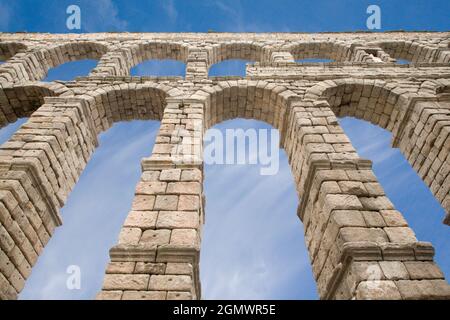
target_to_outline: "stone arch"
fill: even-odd
[[[157,60],[170,59],[187,62],[188,54],[188,45],[182,42],[158,41],[147,41],[149,42],[129,43],[123,43],[112,49],[100,59],[98,66],[92,71],[91,75],[129,75],[131,68],[146,60],[157,59]]]
[[[15,122],[18,118],[28,117],[42,105],[45,97],[60,96],[66,96],[72,94],[70,90],[63,85],[58,83],[50,83],[36,82],[22,85],[8,85],[6,84],[0,85],[0,126]]]
[[[383,61],[390,62],[391,58],[398,59],[402,59],[407,60],[412,62],[410,63],[423,63],[442,62],[440,56],[440,51],[436,48],[417,42],[413,41],[383,41],[374,43],[374,45],[380,47],[387,55],[382,56]]]
[[[208,48],[209,56],[209,66],[226,60],[235,59],[255,61],[259,62],[268,61],[270,56],[270,50],[260,44],[251,41],[247,42],[243,41],[233,41],[229,42],[221,43],[213,45],[211,48]]]
[[[450,224],[450,186],[448,182],[450,157],[448,151],[448,146],[450,141],[448,121],[450,114],[450,104],[444,100],[441,103],[434,93],[445,93],[448,87],[445,82],[424,81],[416,91],[421,95],[409,92],[400,86],[377,80],[353,80],[339,79],[320,83],[309,89],[305,95],[305,99],[310,99],[314,101],[323,100],[325,104],[329,105],[335,114],[340,117],[349,116],[368,121],[390,131],[393,137],[393,147],[398,147],[405,157],[447,212],[444,223]]]
[[[75,41],[57,45],[49,45],[37,47],[21,56],[12,58],[2,66],[3,72],[0,73],[0,80],[5,79],[8,81],[38,81],[43,79],[47,74],[48,70],[64,63],[85,59],[94,59],[99,60],[108,50],[107,46],[101,43],[85,41]]]
[[[10,284],[1,288],[0,297],[15,298],[23,287],[25,279],[29,276],[32,267],[56,228],[63,223],[59,213],[98,144],[97,137],[100,132],[107,129],[113,122],[138,119],[151,119],[160,120],[165,106],[165,100],[167,96],[180,94],[180,90],[154,83],[105,86],[78,96],[71,94],[45,98],[42,106],[32,114],[28,121],[4,144],[0,148],[1,184],[3,192],[0,197],[4,204],[11,202],[10,212],[15,208],[18,213],[25,212],[33,219],[23,218],[18,227],[25,232],[26,236],[17,238],[12,232],[10,226],[6,226],[8,234],[12,234],[9,245],[16,248],[13,253],[9,248],[2,257],[14,270],[14,274],[5,275]],[[50,84],[43,84],[41,89],[48,95],[52,94],[46,87]],[[14,259],[14,254],[23,257],[20,261]],[[16,190],[22,190],[20,194],[27,195],[17,197]],[[35,100],[41,102],[41,96]],[[35,91],[29,91],[30,96]]]
[[[107,268],[102,291],[96,298],[101,299],[126,299],[133,295],[131,289],[121,285],[121,280],[132,281],[144,280],[157,299],[170,299],[174,297],[196,299],[201,297],[199,277],[199,248],[201,223],[204,219],[202,196],[202,162],[176,162],[170,154],[169,148],[183,146],[184,137],[192,137],[186,146],[194,144],[196,138],[201,141],[203,130],[219,122],[234,117],[254,118],[267,122],[285,133],[281,144],[286,150],[301,201],[298,214],[304,225],[306,242],[321,299],[371,299],[377,295],[399,299],[411,296],[402,286],[386,280],[377,261],[394,261],[398,264],[405,260],[415,259],[420,251],[426,254],[419,259],[428,261],[432,259],[432,248],[417,241],[412,230],[408,228],[401,215],[387,198],[372,171],[370,162],[359,158],[339,125],[327,101],[308,101],[299,97],[291,90],[275,83],[242,80],[238,81],[224,81],[203,87],[187,98],[171,99],[164,115],[168,125],[161,131],[151,157],[142,162],[143,173],[136,189],[134,206],[123,227],[118,242],[110,251],[111,262]],[[157,260],[169,267],[173,261],[187,268],[182,276],[170,270],[161,275],[158,271],[137,272],[133,270],[118,272],[117,266],[122,262],[151,262]],[[156,228],[149,231],[145,221],[138,218],[141,210],[180,210],[175,213],[171,211],[164,216],[165,224],[156,222]],[[379,289],[375,296],[366,290],[371,284],[367,272],[375,268],[379,274]],[[185,135],[179,139],[166,139],[181,127],[185,127]],[[364,220],[378,216],[383,222],[376,227]],[[155,203],[142,203],[144,195],[156,198]],[[445,296],[446,285],[442,284],[443,289],[436,289],[436,296]],[[165,239],[157,239],[154,235],[160,233],[171,234]],[[166,290],[168,295],[156,295],[155,290]],[[181,221],[179,217],[188,215],[191,219]],[[194,126],[193,120],[197,121],[200,126]],[[409,275],[401,279],[409,281]]]
[[[166,98],[176,96],[182,94],[181,90],[172,87],[168,85],[148,82],[150,83],[136,84],[132,83],[119,85],[110,85],[98,88],[94,91],[87,92],[77,97],[83,100],[89,105],[89,109],[92,113],[92,119],[97,133],[107,130],[112,124],[119,121],[140,120],[161,120],[166,103]]]
[[[0,42],[0,61],[5,61],[9,59],[18,53],[27,50],[27,46],[24,44],[16,42]]]
[[[283,51],[287,51],[291,53],[295,60],[299,60],[311,58],[322,59],[328,59],[333,60],[337,62],[341,62],[352,61],[356,60],[352,46],[344,43],[323,41],[314,41],[312,42],[297,42],[283,47]]]
[[[194,96],[203,96],[209,106],[206,110],[205,119],[205,128],[209,128],[220,122],[236,118],[244,118],[257,120],[265,122],[271,125],[282,132],[287,110],[287,104],[290,97],[298,96],[292,91],[287,89],[285,86],[264,81],[251,81],[242,80],[238,81],[221,81],[212,87],[205,87],[197,91]]]
[[[342,117],[349,116],[368,121],[392,132],[395,136],[401,125],[409,104],[408,100],[411,96],[400,88],[380,80],[354,79],[340,79],[336,80],[328,80],[317,84],[309,89],[305,94],[305,98],[313,100],[322,99],[328,103],[337,116]]]
[[[194,93],[191,98],[204,100],[205,104],[204,127],[207,129],[223,121],[239,118],[258,120],[269,124],[280,132],[280,147],[285,149],[289,161],[299,197],[301,200],[305,192],[305,182],[310,163],[309,162],[310,153],[302,151],[296,135],[293,131],[301,120],[297,120],[298,115],[294,111],[298,105],[302,105],[302,98],[282,84],[268,82],[263,80],[256,81],[244,80],[236,81],[221,81],[212,86],[206,86]],[[332,112],[317,107],[315,110],[328,117],[330,122],[334,123]],[[351,147],[345,150],[351,159]],[[356,156],[356,151],[352,151]]]

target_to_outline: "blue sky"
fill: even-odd
[[[304,243],[302,226],[296,215],[298,201],[286,157],[283,150],[280,155],[280,172],[274,176],[260,176],[258,166],[209,165],[205,167],[206,218],[201,255],[201,275],[204,298],[316,299],[317,295]],[[256,31],[303,31],[307,32],[364,30],[367,16],[365,12],[368,4],[379,4],[382,10],[382,30],[450,30],[450,4],[449,0],[329,1],[268,1],[199,1],[115,1],[109,0],[87,1],[68,1],[54,0],[40,1],[22,0],[10,1],[0,0],[0,31],[65,32],[66,9],[69,4],[78,4],[82,11],[82,32],[123,31]],[[100,144],[62,211],[64,225],[57,230],[35,267],[21,295],[22,299],[92,299],[101,286],[105,266],[108,261],[108,249],[115,244],[119,230],[130,208],[134,190],[140,174],[140,159],[150,154],[159,125],[156,121],[134,121],[117,124],[100,136]],[[405,216],[420,240],[431,241],[436,249],[436,260],[450,278],[450,245],[448,241],[448,228],[441,223],[444,213],[427,188],[410,167],[398,150],[390,148],[390,134],[382,129],[354,119],[342,119],[341,124],[362,156],[374,160],[374,170],[392,201]],[[181,75],[184,71],[179,62],[146,62],[132,70],[134,75]],[[96,62],[87,60],[64,65],[51,71],[46,81],[71,79],[78,75],[87,75]],[[210,75],[242,75],[245,61],[231,61],[211,68]],[[66,290],[66,268],[70,265],[80,265],[82,274],[81,290]],[[215,128],[269,128],[265,123],[246,120],[234,120],[219,124]],[[24,119],[0,130],[0,142],[4,141],[23,123]]]

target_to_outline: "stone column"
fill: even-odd
[[[158,136],[151,156],[142,161],[142,176],[137,186],[131,210],[121,230],[117,245],[110,250],[111,261],[107,267],[102,290],[96,299],[200,299],[199,260],[200,233],[203,222],[203,205],[202,186],[203,174],[202,151],[203,121],[203,104],[195,101],[168,99]]]
[[[187,60],[186,67],[186,74],[185,78],[189,81],[199,81],[208,78],[208,52],[205,50],[194,48],[190,48]]]
[[[447,213],[444,223],[450,225],[450,96],[447,95],[440,98],[432,97],[427,98],[423,97],[416,98],[411,100],[408,107],[405,115],[393,142],[393,147],[399,147],[405,157],[430,189]]]
[[[0,147],[0,299],[15,299],[24,286],[25,280],[30,274],[32,267],[56,228],[62,223],[59,212],[97,144],[97,137],[85,105],[82,100],[67,98],[46,98],[45,102],[11,138]]]
[[[90,73],[90,76],[129,76],[132,65],[130,59],[131,57],[127,56],[127,51],[124,49],[115,48],[117,49],[113,49],[102,56],[97,65]]]
[[[326,102],[295,101],[290,107],[287,116],[287,133],[282,141],[287,152],[296,181],[301,202],[297,213],[304,224],[306,245],[308,249],[319,293],[321,299],[450,299],[450,288],[438,266],[433,261],[434,250],[431,244],[418,241],[402,215],[388,199],[372,170],[370,161],[359,158]]]

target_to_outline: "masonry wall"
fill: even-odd
[[[110,249],[111,258],[98,299],[200,299],[199,254],[204,214],[202,140],[205,129],[227,119],[248,118],[264,121],[281,131],[281,145],[287,152],[300,203],[297,214],[304,224],[305,240],[321,299],[450,299],[450,287],[435,262],[432,244],[418,241],[401,214],[388,199],[372,171],[370,161],[360,158],[337,121],[337,117],[349,116],[368,121],[392,132],[393,146],[399,148],[447,212],[444,222],[450,225],[450,33],[220,34],[126,34],[65,35],[34,34],[0,34],[0,59],[7,61],[0,66],[0,124],[4,126],[26,116],[30,118],[0,149],[0,299],[15,299],[54,230],[62,223],[59,212],[98,144],[96,136],[116,122],[138,119],[161,120],[161,126],[151,157],[142,160],[142,173],[129,214],[118,237],[117,245]],[[176,59],[186,63],[186,77],[130,77],[130,68],[148,59]],[[98,59],[98,65],[89,76],[66,82],[41,82],[49,69],[62,63],[86,58]],[[244,59],[256,62],[247,66],[246,77],[207,77],[210,65],[229,59]],[[308,58],[333,59],[332,63],[304,63],[296,61]],[[396,59],[409,59],[410,65],[396,65]]]

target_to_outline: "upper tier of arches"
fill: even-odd
[[[175,40],[167,40],[141,41],[72,41],[59,44],[41,42],[37,43],[28,42],[24,44],[17,42],[0,42],[0,60],[6,60],[0,68],[0,82],[37,81],[44,79],[49,69],[64,63],[84,59],[92,59],[99,60],[97,67],[92,70],[91,75],[106,76],[129,76],[131,68],[144,61],[154,59],[167,59],[178,60],[188,64],[192,62],[205,62],[207,68],[216,63],[227,60],[236,59],[268,63],[274,62],[273,53],[283,52],[292,56],[292,61],[306,59],[326,59],[338,62],[392,62],[394,58],[408,60],[414,63],[443,63],[450,62],[450,50],[442,46],[426,45],[417,41],[383,41],[363,43],[323,40],[285,42],[281,41],[248,41],[198,42]]]

